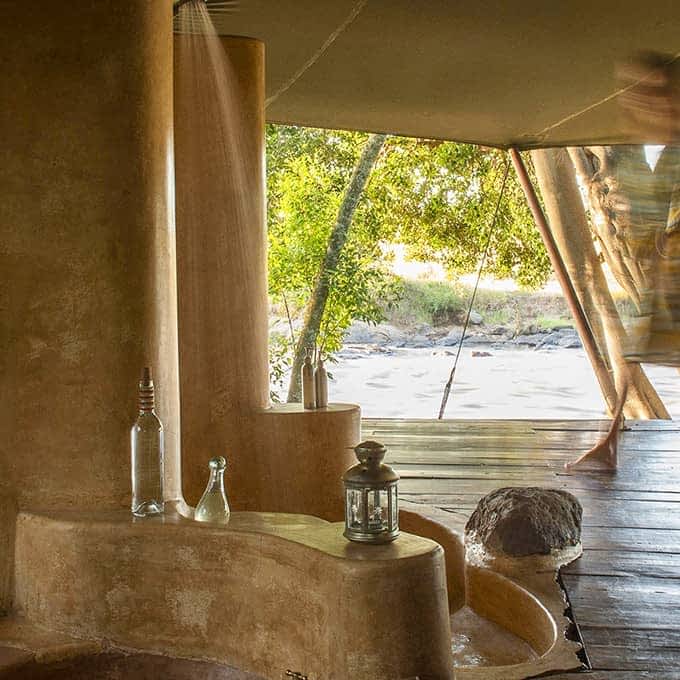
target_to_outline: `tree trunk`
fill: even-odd
[[[612,402],[611,390],[621,386],[623,380],[629,385],[626,412],[629,417],[644,418],[669,418],[668,412],[639,364],[629,363],[624,358],[623,343],[626,333],[610,292],[599,257],[593,245],[593,235],[587,219],[583,202],[576,180],[573,164],[567,151],[563,149],[532,151],[536,173],[544,200],[553,235],[598,346],[612,373],[610,380],[611,387],[602,390],[609,407]],[[631,260],[626,265],[626,271],[630,271]]]
[[[335,272],[348,236],[354,214],[367,182],[368,178],[386,138],[385,134],[373,134],[369,138],[355,167],[338,212],[337,218],[330,235],[326,253],[319,272],[311,299],[307,308],[304,325],[299,337],[295,352],[287,400],[289,402],[299,402],[301,398],[301,369],[307,348],[314,347],[316,343]]]
[[[609,364],[596,340],[589,322],[576,291],[561,253],[520,154],[516,148],[510,148],[510,154],[535,222],[544,243],[556,276],[571,312],[578,332],[600,387],[608,409],[612,414],[615,410],[616,391]],[[548,196],[552,196],[554,187],[550,187],[545,192]]]

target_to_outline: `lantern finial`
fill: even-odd
[[[383,460],[386,453],[386,447],[382,444],[376,441],[371,440],[367,440],[354,447],[354,450],[357,458],[363,465],[380,464]]]

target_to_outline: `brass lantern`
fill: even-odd
[[[399,535],[397,483],[400,477],[392,468],[382,462],[386,453],[385,446],[375,441],[364,441],[354,448],[359,463],[348,470],[343,476],[345,491],[345,527],[344,536],[353,541],[377,544],[393,541]]]

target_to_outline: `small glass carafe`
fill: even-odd
[[[226,461],[224,457],[218,456],[209,460],[210,476],[206,489],[196,507],[193,518],[197,521],[219,523],[225,524],[229,521],[230,511],[224,485],[224,474],[226,466]]]

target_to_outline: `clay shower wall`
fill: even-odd
[[[251,459],[255,456],[253,413],[269,405],[267,293],[264,179],[264,46],[260,41],[244,38],[221,38],[228,60],[213,56],[221,50],[218,37],[175,35],[175,153],[177,192],[177,231],[182,439],[182,460],[185,497],[195,505],[206,483],[208,458],[224,454],[228,459],[227,477],[231,503],[236,509],[245,506],[259,484]],[[215,63],[229,72],[215,73]]]
[[[0,31],[3,47],[0,184],[3,188],[0,219],[0,495],[15,497],[22,508],[126,506],[130,498],[129,428],[136,414],[135,393],[140,368],[147,362],[154,367],[158,383],[159,413],[166,427],[166,498],[179,496],[179,412],[177,374],[176,299],[174,264],[172,141],[172,12],[170,0],[101,0],[52,4],[17,2],[3,3]]]

